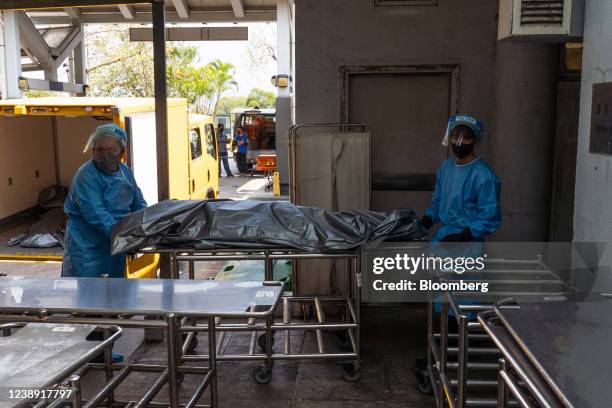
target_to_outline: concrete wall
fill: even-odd
[[[580,119],[578,141],[574,220],[574,241],[580,242],[601,241],[612,241],[612,156],[589,153],[589,144],[591,124],[592,89],[594,83],[612,82],[612,26],[610,22],[612,18],[612,3],[608,0],[588,0],[586,6],[582,79]]]
[[[461,64],[460,109],[480,118],[489,126],[492,120],[491,100],[494,92],[494,69],[497,28],[497,2],[489,0],[472,0],[468,1],[440,0],[438,6],[396,7],[374,7],[374,0],[296,0],[296,123],[337,122],[341,119],[340,104],[341,80],[339,70],[341,66],[436,64],[442,63]],[[489,157],[489,149],[485,143],[483,156]]]
[[[296,124],[339,122],[342,116],[340,104],[342,84],[340,68],[344,66],[369,66],[447,64],[460,64],[458,110],[479,117],[485,124],[485,136],[478,153],[493,166],[502,180],[504,226],[493,239],[500,240],[545,240],[548,235],[551,173],[553,144],[557,45],[498,44],[497,39],[497,0],[439,0],[438,6],[400,7],[374,7],[374,0],[296,0]],[[396,206],[410,207],[410,203],[398,202]]]

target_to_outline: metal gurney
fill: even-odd
[[[74,407],[80,407],[80,376],[72,375],[113,343],[121,336],[121,329],[116,326],[107,327],[101,326],[40,323],[7,323],[0,326],[4,336],[0,338],[0,407],[11,407],[27,404],[24,400],[28,400],[27,393],[38,391],[38,395],[48,393],[47,399],[51,401],[61,399],[72,402]],[[113,334],[103,340],[87,340],[95,330],[109,330]]]
[[[499,368],[498,407],[507,407],[511,395],[522,408],[541,407],[606,407],[612,405],[612,388],[609,383],[612,372],[612,349],[609,342],[612,337],[612,304],[605,302],[589,302],[558,301],[537,303],[520,303],[520,307],[511,309],[498,306],[491,310],[479,314],[478,319],[504,355]]]
[[[180,405],[178,384],[182,375],[189,374],[201,376],[201,381],[186,406],[195,408],[205,389],[210,388],[210,406],[217,406],[215,317],[267,318],[272,314],[279,301],[282,290],[281,282],[229,282],[174,280],[78,278],[50,279],[28,279],[0,278],[0,322],[33,322],[116,325],[121,327],[156,328],[165,330],[167,362],[152,364],[113,364],[108,352],[105,364],[88,364],[85,369],[100,369],[106,372],[107,382],[83,407],[95,407],[104,401],[108,404],[117,403],[134,407],[158,406],[152,400],[167,383],[169,403],[161,405],[176,408]],[[179,336],[187,330],[180,325],[184,318],[198,318],[207,320],[207,326],[188,330],[207,330],[209,335],[209,358],[207,367],[186,366],[180,348]],[[159,377],[138,401],[115,401],[114,391],[130,373],[139,371],[159,373]],[[127,318],[132,316],[163,317],[164,320],[138,320]]]
[[[189,279],[194,279],[194,262],[210,261],[245,260],[264,262],[265,280],[272,280],[273,264],[274,260],[310,260],[315,259],[334,260],[345,264],[346,279],[343,281],[345,285],[341,294],[320,296],[310,295],[297,295],[293,292],[285,292],[282,297],[282,318],[275,320],[272,313],[258,320],[252,316],[246,321],[241,323],[224,321],[222,316],[217,318],[215,329],[219,332],[218,347],[219,352],[227,332],[249,332],[251,336],[248,352],[241,354],[221,354],[216,358],[220,361],[263,361],[265,366],[258,367],[253,373],[254,380],[259,383],[268,383],[271,379],[273,362],[277,360],[334,360],[343,363],[344,375],[348,381],[357,381],[360,373],[360,290],[359,254],[350,252],[331,254],[308,253],[292,249],[257,249],[241,248],[210,251],[188,249],[162,249],[148,248],[140,252],[159,252],[169,254],[171,261],[171,277],[179,279],[179,262],[188,262]],[[315,352],[299,352],[291,348],[291,334],[297,331],[314,331],[317,348]],[[198,326],[196,319],[185,318],[183,322],[185,331],[194,331],[187,336],[183,345],[183,353],[188,352],[197,331],[207,331],[206,326]],[[294,305],[305,306],[314,310],[312,321],[295,321],[292,317],[292,309]],[[338,336],[336,344],[340,351],[325,348],[324,336],[325,332],[335,332]],[[208,361],[208,355],[185,355],[185,361],[196,362]],[[326,305],[334,305],[340,312],[333,321],[325,312]],[[282,349],[273,350],[274,339],[282,334],[284,338]],[[299,272],[293,267],[291,282],[298,282],[297,276]],[[206,281],[210,282],[236,282],[234,281]]]

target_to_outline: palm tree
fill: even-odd
[[[237,83],[234,79],[234,65],[217,59],[206,65],[206,72],[208,77],[208,81],[213,92],[211,96],[210,102],[215,104],[211,110],[213,115],[216,114],[221,96],[224,92],[234,87],[237,87]]]

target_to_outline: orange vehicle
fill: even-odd
[[[234,135],[238,127],[243,127],[247,133],[249,140],[247,156],[247,164],[251,170],[254,166],[258,170],[263,170],[258,167],[257,157],[261,155],[276,155],[276,117],[274,109],[251,109],[237,112],[234,129]]]

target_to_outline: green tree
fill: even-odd
[[[209,112],[214,115],[217,113],[219,102],[223,93],[233,88],[237,88],[237,83],[234,79],[235,70],[232,64],[217,59],[209,63],[205,67],[209,82],[213,92],[210,99]]]
[[[242,107],[247,107],[247,97],[243,96],[227,96],[221,98],[219,102],[217,110],[217,114],[230,114],[234,109]]]
[[[86,33],[86,42],[90,64],[88,71],[93,96],[154,97],[152,44],[148,42],[129,42],[129,26],[124,25],[101,29],[95,26]],[[234,79],[234,65],[220,60],[215,60],[203,66],[198,66],[198,57],[197,48],[179,43],[167,43],[167,74],[168,96],[187,98],[194,112],[213,114],[217,111],[222,93],[238,85]]]
[[[246,106],[250,107],[269,108],[274,108],[276,104],[276,95],[272,92],[268,91],[258,88],[253,88],[250,92],[248,97],[246,101]]]

